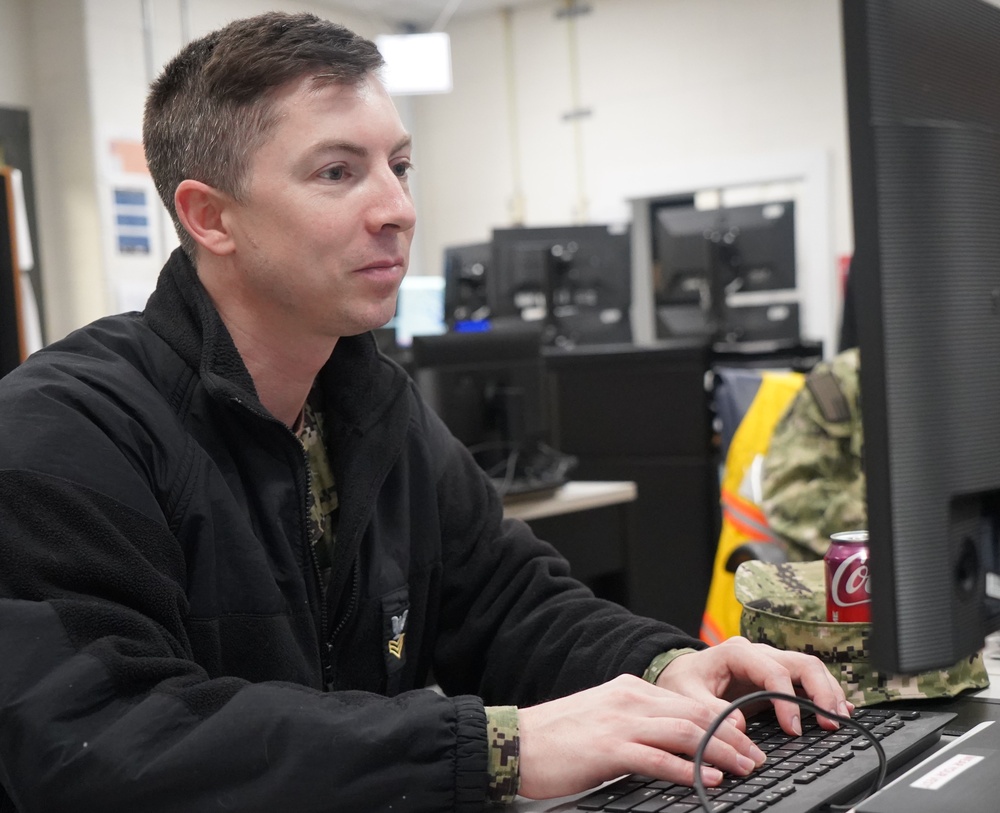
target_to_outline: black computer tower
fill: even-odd
[[[579,458],[574,480],[633,480],[639,485],[633,527],[624,556],[625,602],[635,612],[675,624],[693,635],[698,633],[709,585],[719,528],[717,455],[714,449],[710,397],[705,378],[712,362],[708,344],[695,341],[666,341],[653,346],[609,345],[546,351],[545,360],[553,444],[561,451]],[[615,544],[617,540],[595,540],[592,544]]]

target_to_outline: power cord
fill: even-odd
[[[514,444],[503,441],[491,441],[470,446],[469,450],[480,465],[495,482],[501,496],[506,495],[519,478],[535,482],[543,486],[550,484],[554,486],[565,481],[570,471],[578,465],[578,458],[558,451],[541,441],[532,441],[528,443]],[[491,452],[507,455],[489,466],[482,458],[483,455]]]
[[[879,768],[874,782],[863,798],[865,798],[881,788],[887,772],[887,759],[884,749],[878,739],[866,728],[853,719],[839,715],[823,709],[809,699],[774,691],[758,691],[746,695],[733,702],[716,717],[703,736],[694,755],[694,788],[705,811],[711,810],[710,803],[701,774],[705,751],[711,739],[732,712],[748,704],[763,700],[782,700],[796,703],[819,715],[856,729],[870,740],[878,756]],[[830,811],[849,811],[857,802],[850,805],[829,805]]]

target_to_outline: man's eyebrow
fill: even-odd
[[[406,135],[395,144],[391,152],[394,154],[403,150],[411,147],[412,143],[412,138],[410,135]]]
[[[313,147],[311,152],[318,154],[328,152],[346,152],[361,158],[367,158],[371,152],[366,146],[350,141],[337,140],[320,142]],[[412,143],[411,135],[406,135],[393,145],[390,154],[394,154],[409,147]]]

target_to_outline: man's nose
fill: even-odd
[[[389,228],[406,232],[414,227],[416,219],[415,209],[410,192],[404,181],[390,167],[384,172],[379,174],[372,193],[373,200],[369,208],[369,226],[374,232]]]

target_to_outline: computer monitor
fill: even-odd
[[[488,269],[491,261],[492,246],[490,242],[477,243],[449,246],[444,249],[444,309],[445,321],[451,329],[458,325],[483,322],[489,319],[490,313],[487,290]]]
[[[703,210],[690,203],[668,200],[652,204],[654,299],[657,313],[657,333],[660,338],[702,337],[725,342],[798,340],[800,335],[799,312],[796,290],[795,241],[795,206],[792,200]]]
[[[573,225],[535,228],[525,227],[494,229],[492,240],[492,257],[488,281],[491,318],[500,324],[514,319],[542,325],[544,343],[548,345],[605,344],[631,341],[629,310],[631,302],[631,243],[627,228],[616,229],[606,225]]]
[[[468,447],[484,470],[499,479],[521,473],[537,445],[546,435],[546,414],[543,381],[544,372],[540,329],[527,326],[470,333],[454,332],[433,336],[414,336],[411,348],[414,379],[424,398],[458,439]]]
[[[851,162],[855,248],[852,268],[861,358],[861,398],[865,441],[872,606],[872,655],[875,666],[895,672],[911,673],[949,665],[981,648],[986,634],[1000,627],[1000,592],[997,556],[1000,480],[1000,8],[980,0],[843,0],[842,8]]]
[[[435,275],[419,275],[407,274],[403,279],[398,290],[395,314],[386,327],[394,329],[396,344],[400,347],[409,347],[416,335],[435,335],[445,332],[447,328],[445,320],[445,281],[443,277]]]

